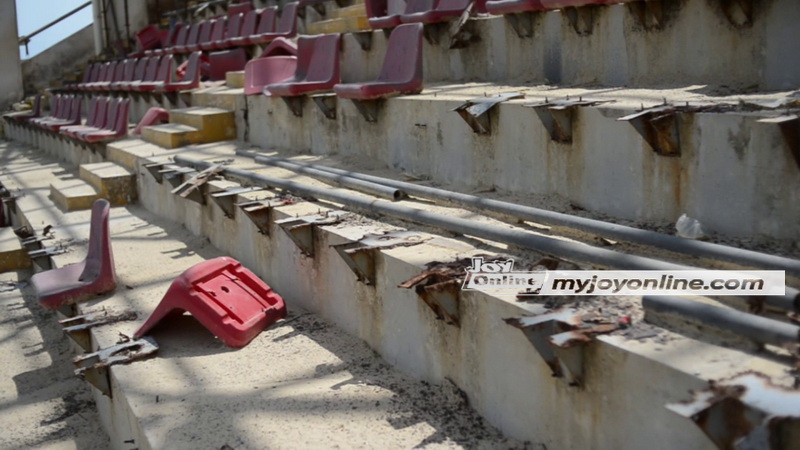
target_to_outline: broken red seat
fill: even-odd
[[[90,299],[96,296],[113,291],[116,287],[116,277],[108,224],[110,205],[107,199],[99,199],[94,202],[92,209],[88,253],[86,259],[81,262],[60,268],[34,274],[30,280],[39,301],[45,308],[52,309]]]
[[[162,32],[155,25],[148,25],[136,33],[135,37],[139,50],[143,52],[162,46]]]
[[[284,82],[268,85],[266,89],[271,95],[280,96],[295,96],[331,90],[340,80],[339,60],[340,46],[340,34],[328,34],[312,37],[299,37],[298,42],[297,67],[294,77]]]
[[[401,24],[401,16],[406,10],[406,0],[366,0],[365,5],[369,25],[373,28],[379,29],[396,27]]]
[[[293,56],[271,56],[252,60],[245,65],[244,90],[245,95],[250,95],[266,93],[265,88],[268,85],[281,82],[286,80],[292,78],[295,73],[297,65],[297,57]]]
[[[359,100],[370,100],[399,95],[420,93],[423,88],[423,78],[422,47],[423,25],[418,23],[401,25],[394,29],[387,44],[387,50],[379,76],[374,82],[360,83],[338,84],[334,86],[334,91],[338,97]]]
[[[157,93],[167,93],[195,89],[200,85],[200,58],[203,52],[194,52],[189,57],[186,69],[180,81],[174,82],[170,79],[167,82],[157,85],[153,91]]]
[[[166,109],[159,107],[151,107],[142,118],[132,133],[134,135],[140,135],[143,128],[154,125],[169,122],[169,113]]]
[[[175,279],[159,304],[148,319],[134,334],[137,339],[147,334],[163,319],[188,312],[229,347],[240,348],[246,345],[269,325],[286,316],[286,309],[283,299],[254,274],[234,259],[227,257],[219,257],[198,264],[187,270]]]
[[[546,11],[548,9],[542,4],[542,0],[490,0],[486,2],[486,8],[489,13],[496,15],[501,15],[517,13]]]

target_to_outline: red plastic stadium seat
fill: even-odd
[[[76,133],[76,138],[85,142],[92,143],[111,140],[126,136],[128,129],[128,122],[130,99],[110,99],[107,118],[104,122],[105,124],[102,129],[97,129],[80,131]]]
[[[247,45],[246,39],[257,31],[259,24],[265,24],[271,27],[270,29],[274,29],[275,18],[276,14],[276,7],[270,7],[260,11],[256,10],[252,10],[244,15],[241,26],[236,34],[228,33],[225,43],[226,47],[243,45]]]
[[[312,37],[299,37],[298,44],[297,67],[294,77],[281,83],[267,85],[267,90],[271,95],[282,96],[295,96],[331,90],[340,80],[339,60],[340,46],[340,34],[329,34]]]
[[[253,10],[253,6],[251,1],[247,1],[229,5],[227,11],[228,17],[239,14],[243,14]]]
[[[188,26],[189,29],[183,45],[176,45],[171,49],[170,53],[190,53],[190,47],[197,45],[199,38],[201,27],[205,22],[193,24]]]
[[[106,114],[108,109],[108,99],[104,97],[95,97],[91,99],[88,109],[88,115],[85,124],[81,125],[74,125],[63,127],[58,132],[69,137],[75,138],[77,133],[81,131],[89,131],[99,129],[103,127]]]
[[[199,31],[197,39],[195,43],[187,45],[188,51],[192,52],[201,50],[204,44],[208,44],[211,40],[211,35],[214,26],[217,20],[215,19],[210,19],[201,23],[199,27]]]
[[[135,37],[140,51],[144,51],[156,48],[162,46],[161,37],[161,33],[159,29],[152,25],[148,25],[137,32]]]
[[[290,78],[294,75],[297,65],[297,57],[293,56],[271,56],[252,60],[248,62],[245,68],[245,72],[244,91],[245,95],[250,95],[266,93],[265,88],[268,85],[281,82]]]
[[[283,299],[265,283],[234,259],[227,257],[219,257],[198,264],[187,270],[175,279],[159,304],[148,319],[134,334],[137,339],[149,333],[161,320],[188,312],[229,347],[239,348],[245,346],[269,325],[286,316],[286,308]]]
[[[405,0],[366,0],[365,4],[369,23],[372,28],[382,29],[383,28],[392,28],[401,24],[401,15],[405,12],[406,6]]]
[[[192,27],[190,24],[179,24],[174,28],[177,30],[175,36],[174,41],[169,47],[162,50],[155,50],[154,53],[156,55],[171,54],[176,53],[178,48],[186,45],[187,40]]]
[[[161,93],[165,93],[188,90],[194,89],[198,87],[200,83],[200,60],[201,52],[195,52],[190,55],[188,61],[187,68],[181,80],[182,81],[174,82],[170,80],[155,87],[154,92]]]
[[[108,200],[104,199],[97,199],[92,207],[91,222],[88,253],[86,259],[81,262],[60,268],[34,274],[30,280],[40,303],[47,309],[52,309],[90,299],[96,296],[113,291],[116,287],[116,277],[108,223],[110,207]]]
[[[51,131],[59,131],[62,127],[74,125],[79,125],[81,122],[81,117],[83,102],[82,97],[76,96],[70,102],[69,111],[64,119],[54,120],[48,121],[41,123],[42,127]]]
[[[209,77],[210,81],[225,80],[227,72],[244,70],[247,62],[247,55],[244,48],[237,48],[237,49],[215,52],[209,54],[209,62],[210,66]]]
[[[145,69],[142,77],[138,78],[132,82],[123,84],[120,89],[127,91],[138,92],[141,85],[154,82],[158,74],[158,70],[161,59],[169,57],[167,56],[162,57],[154,56],[147,59]]]
[[[224,17],[218,19],[213,22],[210,35],[209,40],[205,42],[200,45],[201,50],[209,50],[220,49],[217,44],[224,40],[224,38],[228,24],[228,19]]]
[[[502,15],[515,13],[544,11],[548,9],[542,4],[542,0],[489,0],[486,4],[486,8],[489,13],[496,15]]]
[[[367,83],[338,84],[333,88],[338,97],[360,100],[368,100],[398,95],[421,93],[423,86],[422,44],[423,24],[405,24],[394,29],[390,36],[385,57],[381,71],[376,81]]]
[[[117,80],[113,81],[109,86],[109,90],[120,90],[122,86],[126,83],[133,81],[134,76],[137,62],[137,59],[133,58],[129,58],[124,61],[122,65],[122,73],[121,77]]]
[[[297,32],[297,18],[298,2],[290,2],[284,6],[274,31],[263,32],[254,36],[251,36],[248,40],[248,44],[261,44],[269,42],[278,37],[284,37],[288,38],[296,36]]]
[[[156,87],[166,82],[171,79],[171,75],[174,57],[173,55],[167,55],[160,58],[155,74],[152,80],[148,79],[139,83],[134,84],[131,88],[132,91],[137,92],[151,92],[156,89]],[[159,59],[157,57],[153,59]]]

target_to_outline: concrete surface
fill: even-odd
[[[137,195],[135,176],[123,167],[112,162],[101,162],[103,163],[85,164],[80,165],[79,170],[80,177],[96,189],[100,196],[107,199],[115,206],[119,206],[135,202]]]
[[[71,70],[76,70],[85,66],[94,54],[93,49],[94,45],[93,38],[93,26],[91,24],[67,37],[35,56],[22,62],[22,69],[25,92],[29,94],[37,93],[51,87],[51,83],[64,81],[66,73]],[[82,74],[74,81],[81,81]]]
[[[19,101],[23,98],[23,83],[18,40],[18,32],[15,0],[0,0],[0,20],[0,61],[3,61],[3,69],[0,73],[0,111],[4,111],[13,103]]]
[[[70,211],[90,209],[95,200],[101,197],[95,188],[82,179],[74,179],[53,181],[50,185],[50,196],[54,203],[63,211]]]

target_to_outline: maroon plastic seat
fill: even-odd
[[[238,348],[245,346],[269,325],[286,316],[286,307],[282,298],[254,274],[234,259],[227,257],[220,257],[199,263],[187,270],[175,279],[156,308],[147,320],[134,334],[137,339],[147,334],[161,321],[188,312],[213,334],[229,347]]]
[[[331,90],[340,80],[339,60],[340,46],[340,34],[328,34],[312,37],[302,37],[298,38],[297,68],[293,78],[280,83],[271,84],[266,87],[269,94],[277,96],[295,96]]]
[[[220,49],[217,43],[223,41],[228,23],[228,19],[224,17],[217,19],[213,22],[209,39],[205,42],[200,45],[200,50],[211,50]]]
[[[40,123],[44,121],[58,119],[64,119],[61,116],[65,103],[68,101],[66,95],[56,95],[51,99],[50,112],[48,115],[30,119],[28,124],[35,126],[39,126]]]
[[[92,209],[88,253],[86,259],[81,262],[60,268],[34,274],[30,280],[39,301],[42,306],[48,309],[55,309],[61,306],[72,304],[90,299],[99,295],[111,292],[116,288],[116,276],[109,232],[109,219],[110,205],[107,199],[99,199],[94,202]]]
[[[174,29],[175,33],[174,41],[171,42],[169,46],[162,49],[157,49],[153,51],[153,55],[160,56],[166,54],[171,54],[176,53],[177,48],[186,44],[188,38],[188,34],[191,28],[191,24],[177,24]]]
[[[96,80],[86,85],[83,90],[90,91],[99,90],[101,85],[106,82],[108,82],[109,78],[113,75],[113,68],[110,62],[104,62],[101,66]]]
[[[177,23],[169,29],[165,38],[163,39],[161,47],[150,50],[145,51],[145,56],[160,56],[169,53],[169,49],[176,44],[177,39],[180,32],[185,26],[181,23]]]
[[[199,39],[199,35],[201,27],[205,22],[200,23],[192,24],[188,26],[189,29],[184,44],[173,46],[171,53],[188,53],[190,52],[189,48],[192,46],[197,45]]]
[[[155,74],[150,80],[149,76],[149,72],[144,81],[134,84],[130,89],[135,92],[150,92],[155,91],[156,87],[170,80],[173,68],[174,55],[167,55],[160,58]],[[157,57],[153,59],[159,59]]]
[[[367,13],[368,21],[371,27],[376,29],[391,28],[395,27],[401,24],[401,15],[405,12],[406,6],[405,0],[366,0],[365,5]]]
[[[257,15],[258,24],[251,31],[248,25],[247,17],[245,17],[245,22],[240,33],[240,37],[234,38],[230,41],[233,45],[240,46],[252,45],[256,43],[254,39],[259,36],[275,32],[276,28],[277,9],[276,5],[262,9]]]
[[[422,40],[423,24],[404,24],[394,29],[389,39],[381,71],[378,77],[374,82],[364,83],[338,84],[333,88],[338,97],[360,100],[368,100],[398,95],[421,93],[423,85]]]
[[[200,84],[200,57],[203,52],[194,52],[189,57],[186,71],[180,81],[174,82],[170,80],[162,84],[157,85],[153,91],[157,93],[165,93],[196,89]]]
[[[163,58],[167,58],[168,56],[161,57],[157,56],[153,56],[148,59],[146,65],[143,76],[135,81],[123,85],[121,89],[132,92],[138,92],[141,85],[154,82],[156,79],[160,62]]]
[[[245,68],[244,91],[245,95],[251,95],[264,93],[269,95],[265,88],[268,85],[281,82],[289,79],[294,76],[297,66],[297,56],[280,55],[282,56],[271,56],[252,60],[247,63]]]
[[[124,60],[121,71],[122,73],[121,77],[117,80],[112,82],[109,87],[109,90],[115,91],[120,90],[124,83],[133,81],[133,79],[137,62],[137,59],[133,58],[128,59]]]
[[[81,119],[83,103],[83,98],[78,96],[71,99],[68,113],[64,119],[49,121],[42,124],[45,129],[52,131],[59,131],[62,127],[74,125],[78,125],[81,123]]]
[[[108,99],[105,97],[93,97],[90,101],[88,109],[87,121],[82,125],[73,125],[62,127],[59,131],[60,134],[74,138],[77,132],[102,128],[105,117],[108,107]]]
[[[291,2],[284,5],[283,9],[274,31],[261,33],[249,38],[249,44],[263,44],[271,41],[276,38],[281,37],[291,38],[297,35],[297,20],[298,2]]]
[[[247,54],[244,48],[237,48],[237,49],[215,52],[209,54],[209,79],[212,81],[225,80],[227,72],[244,70],[247,62]]]
[[[255,33],[260,23],[267,24],[271,24],[272,30],[274,27],[277,7],[271,7],[260,10],[252,10],[244,15],[241,26],[236,34],[229,33],[224,44],[227,47],[233,46],[246,45],[247,38]]]
[[[103,142],[127,136],[128,130],[128,123],[130,99],[120,99],[116,100],[112,99],[109,111],[116,105],[115,114],[110,114],[103,129],[95,131],[82,132],[78,134],[79,139],[89,143]]]
[[[69,95],[57,97],[49,116],[47,116],[32,120],[31,123],[36,126],[43,129],[47,129],[48,125],[52,123],[59,123],[69,118],[73,107],[73,103],[76,97]]]
[[[114,84],[115,90],[120,91],[128,91],[132,85],[136,82],[140,82],[144,79],[145,75],[148,65],[152,58],[157,58],[155,57],[143,57],[136,60],[134,67],[133,74],[130,80],[124,80]]]
[[[245,2],[236,3],[228,6],[227,13],[229,17],[235,15],[239,14],[243,14],[253,10],[253,6],[251,1],[247,1]]]
[[[93,84],[90,89],[92,91],[103,91],[108,90],[110,85],[114,81],[117,74],[117,68],[120,64],[116,60],[109,63],[103,78],[99,81]]]
[[[187,45],[188,51],[191,52],[198,51],[202,49],[202,45],[209,43],[211,39],[211,35],[216,19],[208,19],[210,20],[203,21],[200,25],[197,39],[195,43]]]
[[[240,34],[244,20],[245,14],[243,13],[239,13],[231,16],[229,18],[222,37],[213,41],[211,45],[213,49],[225,49],[232,45],[229,40],[240,36]]]
[[[82,81],[74,86],[73,85],[73,89],[80,91],[85,90],[86,86],[91,83],[97,81],[102,63],[92,63],[86,70]]]
[[[297,46],[292,40],[285,38],[276,38],[268,44],[259,57],[259,58],[263,58],[271,56],[297,56],[298,51]]]
[[[486,8],[489,13],[496,15],[502,15],[515,13],[532,12],[544,11],[548,9],[542,4],[542,0],[489,0],[486,4]]]
[[[154,49],[162,45],[161,37],[161,30],[152,25],[148,25],[136,33],[135,37],[139,50],[143,52],[147,50]]]

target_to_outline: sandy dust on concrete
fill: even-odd
[[[55,313],[44,309],[38,305],[29,285],[22,281],[22,289],[12,287],[29,276],[26,272],[0,274],[0,290],[13,289],[0,294],[0,352],[2,359],[0,366],[0,449],[61,449],[100,450],[109,448],[109,440],[101,426],[88,385],[74,377],[71,346],[62,332]]]

